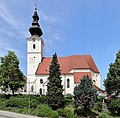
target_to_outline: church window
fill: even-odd
[[[42,94],[42,88],[40,88],[39,93],[41,96]]]
[[[93,80],[93,84],[96,84],[96,82],[97,81]]]
[[[67,79],[67,88],[70,88],[70,79]]]
[[[32,93],[34,89],[33,88],[33,84],[31,87],[31,91]]]
[[[43,83],[43,79],[40,79],[40,83],[42,84]]]
[[[34,45],[33,43],[33,49],[37,48],[36,47],[35,43]]]

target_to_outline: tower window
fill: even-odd
[[[40,83],[42,84],[43,83],[43,79],[40,79]]]
[[[37,48],[36,47],[35,43],[34,45],[33,43],[33,49]]]
[[[67,88],[70,88],[70,79],[67,79]]]

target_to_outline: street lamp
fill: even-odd
[[[30,115],[30,81],[27,77],[27,79],[29,82],[29,93],[28,104],[29,104],[28,107],[28,112]],[[27,81],[27,83],[28,83],[28,82]]]

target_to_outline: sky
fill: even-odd
[[[91,54],[101,74],[102,79],[101,82],[101,88],[104,89],[103,84],[104,79],[106,79],[107,74],[110,63],[113,63],[116,57],[116,54],[120,48],[120,0],[36,0],[37,8],[38,10],[38,14],[40,18],[39,23],[43,32],[43,38],[45,43],[44,56],[50,57],[56,52],[58,56],[65,56],[83,54]],[[15,51],[16,54],[20,61],[20,68],[26,76],[27,60],[27,42],[26,38],[30,37],[29,29],[31,25],[32,21],[32,17],[34,10],[34,0],[0,0],[0,56],[7,55],[8,51]]]

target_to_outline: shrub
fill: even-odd
[[[107,114],[103,113],[99,115],[98,118],[108,118]]]
[[[67,106],[68,105],[72,105],[73,104],[73,100],[71,99],[65,98],[65,105]]]
[[[102,102],[99,102],[94,105],[94,109],[98,111],[98,112],[102,112]]]
[[[24,98],[20,98],[12,97],[8,100],[6,100],[6,107],[14,107],[21,108],[29,106],[28,105],[28,99]]]
[[[27,114],[28,112],[28,108],[26,107],[22,108],[20,108],[18,109],[17,107],[15,112],[22,113],[23,114]],[[14,107],[14,109],[15,109],[15,108]],[[13,109],[12,110],[13,112]]]
[[[39,109],[40,107],[39,105],[38,107],[32,110],[31,111],[31,115],[33,115],[38,116],[40,111]]]
[[[41,105],[39,111],[38,116],[40,117],[44,117],[57,118],[59,117],[58,112],[54,111],[52,111],[52,109],[47,105]]]
[[[40,107],[38,116],[41,117],[46,117],[50,115],[48,114],[52,111],[51,108],[47,105],[41,105]]]
[[[108,109],[111,113],[115,114],[120,115],[120,99],[115,99],[117,100],[113,100],[109,103],[111,104],[108,104]]]
[[[6,95],[8,94],[0,94],[0,100],[1,98],[8,99],[12,96],[10,94]]]
[[[66,117],[65,110],[60,108],[58,109],[57,110],[58,114],[63,117]]]
[[[23,95],[25,96],[20,95],[16,95],[18,96],[10,97],[10,99],[6,100],[6,107],[15,107],[19,108],[28,107],[29,103],[28,99],[30,99],[28,97],[30,96],[27,96]],[[36,108],[38,105],[38,101],[33,97],[31,97],[30,100],[30,107],[32,108]]]
[[[6,107],[17,107],[18,105],[17,106],[17,101],[13,99],[10,99],[6,101]]]
[[[44,94],[43,96],[36,96],[36,100],[41,104],[47,104],[47,98]]]
[[[30,101],[30,107],[35,108],[37,107],[38,103],[39,102],[34,99],[33,99],[31,100]],[[27,101],[28,103],[28,100]]]
[[[99,96],[98,99],[100,102],[104,102],[102,101],[106,98],[103,96]]]
[[[52,113],[51,111],[49,115],[50,117],[51,118],[58,118],[59,116],[58,112],[56,111],[52,111]]]
[[[88,116],[87,111],[86,111],[83,109],[76,109],[75,108],[74,113],[80,116]]]
[[[95,113],[90,110],[79,109],[75,109],[74,112],[76,114],[79,116],[85,117],[89,116],[89,118],[95,118],[98,114]]]
[[[80,118],[78,116],[69,110],[66,110],[65,108],[65,112],[66,118]]]
[[[68,95],[67,93],[65,97],[68,99],[72,99],[73,97],[73,95],[72,95],[68,93]]]
[[[0,109],[4,109],[5,107],[5,100],[6,99],[2,98],[0,100]]]

